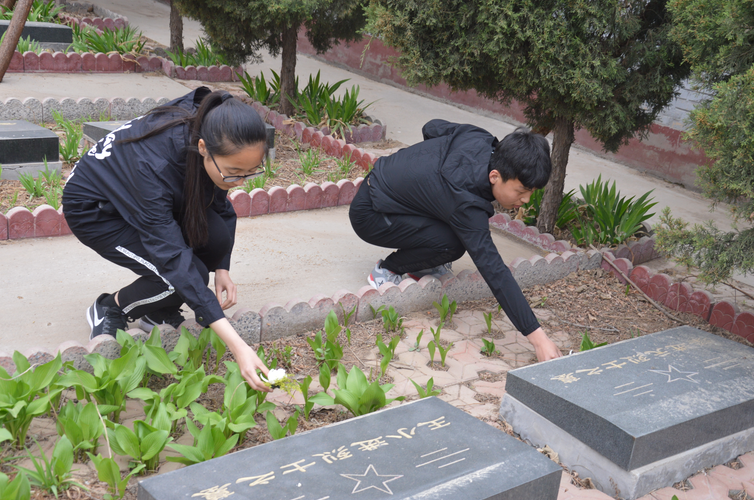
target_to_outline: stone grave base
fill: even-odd
[[[630,471],[624,470],[597,452],[514,398],[506,394],[501,401],[500,415],[524,440],[538,447],[547,445],[559,455],[560,462],[569,469],[578,472],[582,478],[590,477],[598,489],[609,495],[629,500],[634,500],[657,489],[670,486],[685,479],[704,468],[723,464],[747,452],[754,450],[754,429],[748,429]]]
[[[53,171],[62,172],[62,167],[63,163],[59,161],[55,162],[48,161],[46,164],[43,162],[28,162],[16,164],[4,164],[0,165],[2,169],[2,179],[9,180],[20,180],[20,174],[30,174],[36,178],[44,172],[46,166],[51,172]]]

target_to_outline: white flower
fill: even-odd
[[[273,369],[268,372],[267,380],[270,384],[275,385],[287,378],[286,371],[283,369]]]

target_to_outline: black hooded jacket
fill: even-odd
[[[388,214],[406,214],[430,217],[447,223],[457,235],[506,314],[521,333],[528,335],[540,326],[511,272],[500,256],[490,234],[489,218],[495,213],[491,203],[494,199],[489,178],[489,164],[497,139],[487,131],[471,125],[460,125],[437,119],[429,122],[422,129],[424,141],[378,160],[370,176],[369,184],[373,207],[376,211]]]
[[[176,126],[149,138],[129,143],[120,143],[119,140],[143,135],[169,119],[171,115],[159,114],[145,116],[133,119],[101,140],[79,160],[67,181],[64,189],[63,204],[79,201],[109,202],[130,226],[136,229],[156,271],[173,287],[195,313],[198,322],[205,326],[225,316],[215,294],[208,288],[192,261],[193,251],[186,243],[181,230],[184,196],[185,165],[190,138],[187,124]],[[203,204],[220,215],[227,225],[231,238],[235,233],[236,215],[225,191],[208,182]],[[166,106],[177,106],[194,113],[210,90],[201,86],[193,92],[169,102]],[[232,247],[218,268],[229,270]]]

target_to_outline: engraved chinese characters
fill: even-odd
[[[557,498],[561,469],[533,449],[471,416],[436,398],[428,398],[269,443],[140,482],[139,499],[203,498],[207,500],[254,498],[289,500],[332,500],[340,498],[407,498],[421,493],[426,498],[465,498],[469,499],[506,498]]]
[[[505,397],[520,402],[625,470],[632,470],[676,454],[750,428],[754,422],[750,417],[754,408],[754,350],[741,344],[689,327],[681,327],[614,344],[568,357],[511,371],[508,375]]]

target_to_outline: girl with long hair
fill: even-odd
[[[228,190],[263,172],[261,165],[267,153],[265,124],[254,109],[223,91],[210,92],[205,86],[200,88],[125,124],[102,139],[77,163],[67,180],[63,195],[63,211],[73,234],[84,244],[109,261],[132,270],[140,277],[114,293],[102,293],[87,311],[91,339],[100,335],[115,336],[117,329],[126,329],[129,318],[138,320],[141,328],[149,332],[155,325],[167,323],[178,329],[184,320],[180,308],[184,302],[194,311],[198,324],[212,328],[229,347],[249,384],[257,390],[269,390],[261,382],[255,370],[268,371],[256,354],[238,335],[222,311],[236,305],[237,291],[229,273],[237,217],[227,197]],[[208,288],[210,271],[214,273],[215,293]]]

